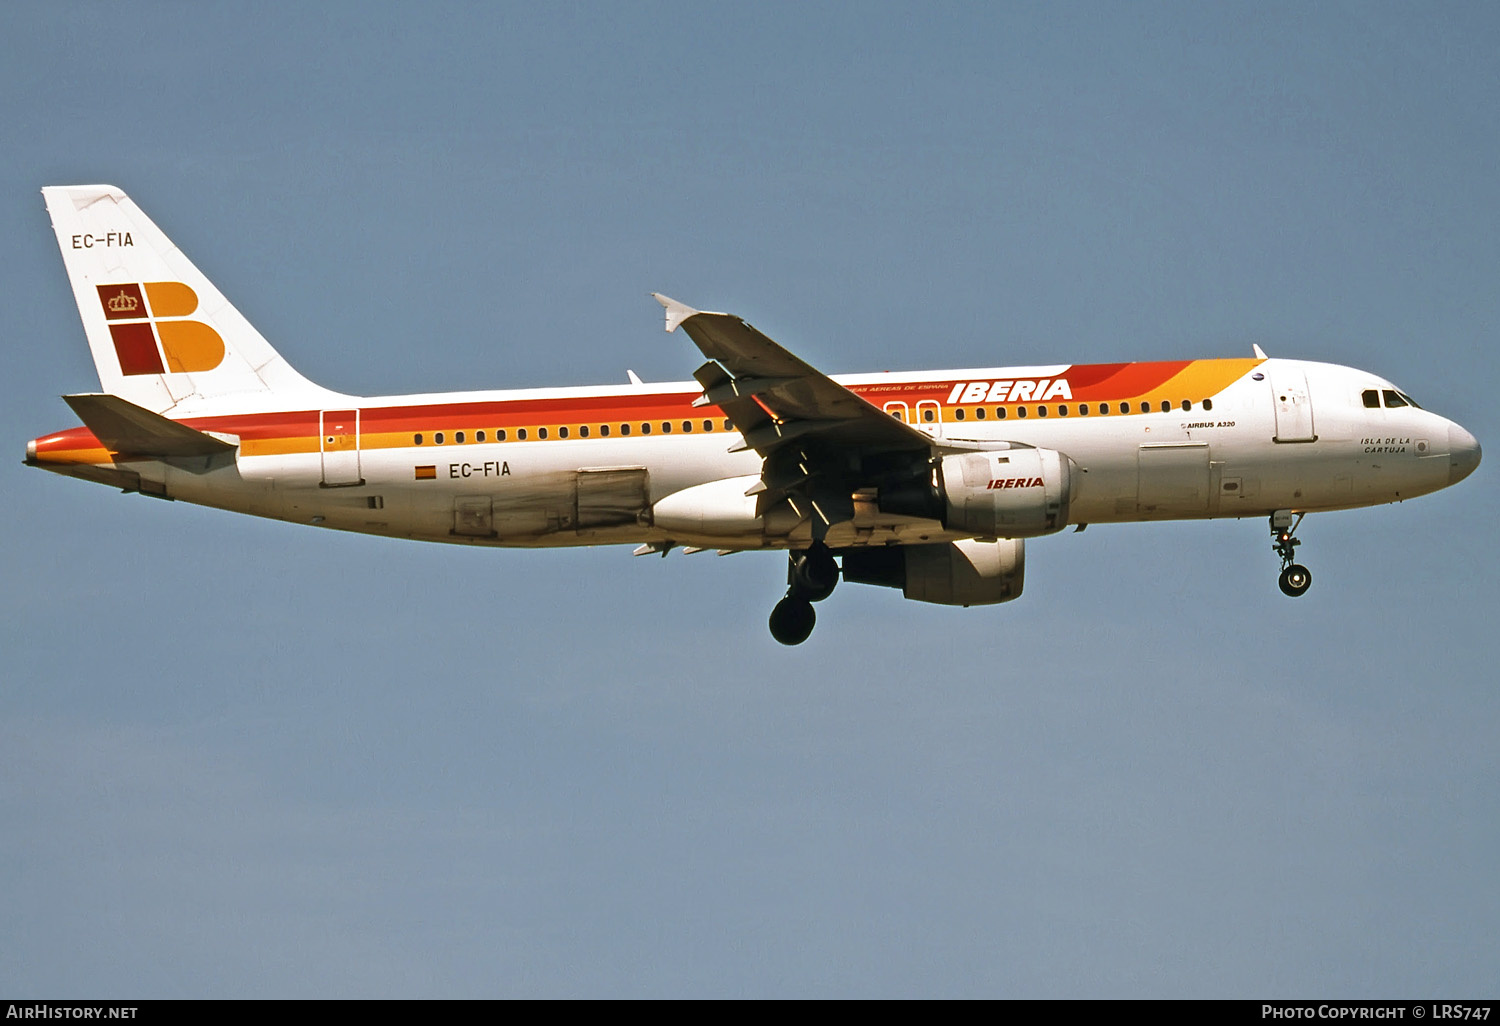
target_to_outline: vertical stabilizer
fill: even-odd
[[[157,413],[206,405],[208,400],[241,395],[248,405],[273,397],[295,401],[304,395],[312,406],[333,395],[298,374],[121,189],[106,185],[46,187],[42,190],[104,391]]]

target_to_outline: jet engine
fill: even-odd
[[[924,476],[889,482],[880,488],[879,508],[885,512],[939,520],[948,530],[993,538],[1019,538],[1040,536],[1062,530],[1068,523],[1069,506],[1077,491],[1077,467],[1069,457],[1053,449],[1019,449],[950,455],[939,460]]]
[[[844,550],[843,554],[843,574],[845,581],[901,588],[906,599],[938,604],[963,606],[993,604],[1019,598],[1024,584],[1024,542],[1019,539],[1003,539],[992,543],[969,540],[947,543]]]

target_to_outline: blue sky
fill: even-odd
[[[1026,594],[1014,604],[968,611],[921,606],[882,589],[839,588],[808,645],[782,650],[763,626],[785,572],[777,556],[631,558],[628,549],[480,552],[348,536],[130,496],[21,467],[25,440],[75,422],[57,396],[98,387],[38,189],[97,180],[123,186],[302,373],[353,394],[687,377],[700,360],[685,338],[664,334],[651,290],[742,315],[827,372],[1245,355],[1256,341],[1272,354],[1364,366],[1492,443],[1500,297],[1500,15],[1486,4],[543,5],[327,5],[307,10],[260,5],[9,4],[0,11],[0,225],[11,371],[0,378],[6,539],[0,543],[0,992],[21,996],[1472,996],[1493,990],[1500,905],[1493,481],[1488,463],[1458,488],[1397,506],[1309,518],[1300,554],[1318,579],[1305,599],[1284,600],[1261,521],[1098,527],[1029,544]]]

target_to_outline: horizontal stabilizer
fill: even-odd
[[[106,394],[79,394],[62,397],[101,443],[114,453],[163,458],[208,456],[234,452],[235,444],[169,419],[117,396]]]

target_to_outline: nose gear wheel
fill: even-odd
[[[1278,583],[1282,592],[1291,597],[1300,597],[1310,586],[1312,578],[1310,571],[1304,566],[1297,564],[1292,564],[1281,571]]]
[[[1273,538],[1273,550],[1281,559],[1282,569],[1278,579],[1280,590],[1289,597],[1299,597],[1306,593],[1312,582],[1312,576],[1307,567],[1295,562],[1295,550],[1302,542],[1294,535],[1306,514],[1279,509],[1270,516],[1270,525]]]

